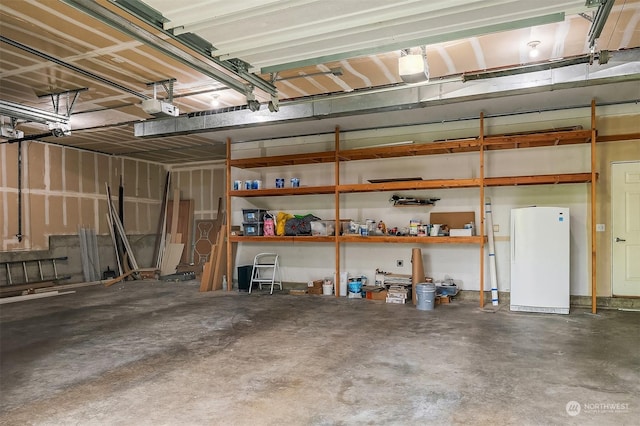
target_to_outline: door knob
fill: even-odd
[[[624,239],[622,239],[618,237],[616,237],[615,242],[626,242],[626,240]]]

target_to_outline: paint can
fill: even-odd
[[[284,188],[284,178],[276,178],[275,181],[275,187],[278,188]]]
[[[242,186],[242,181],[240,180],[235,180],[233,186],[233,190],[241,190]]]
[[[300,186],[300,179],[298,178],[291,178],[291,187],[292,187],[296,188]]]
[[[433,310],[435,305],[435,300],[436,288],[435,284],[431,283],[421,283],[416,285],[416,289],[417,303],[416,308],[419,310]]]

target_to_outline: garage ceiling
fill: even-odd
[[[540,91],[551,90],[565,64],[592,59],[580,76],[564,77],[562,84],[581,80],[582,89],[566,86],[575,99],[557,98],[558,103],[567,107],[582,105],[585,97],[600,95],[600,102],[614,103],[640,99],[638,60],[633,54],[640,45],[640,0],[614,1],[593,51],[588,41],[598,7],[586,7],[584,1],[543,0],[535,2],[499,0],[396,1],[380,0],[241,0],[194,0],[187,2],[171,0],[96,0],[3,0],[0,4],[0,100],[53,112],[51,94],[82,89],[73,105],[70,136],[52,137],[47,125],[18,121],[17,128],[29,138],[106,153],[171,164],[222,159],[226,137],[238,142],[298,133],[329,132],[337,123],[347,130],[379,126],[381,117],[390,125],[424,122],[426,110],[431,120],[453,116],[454,104],[471,96],[476,111],[487,109],[481,98],[491,98],[495,113],[521,108],[520,94],[531,93],[531,86],[540,86]],[[390,97],[415,91],[398,76],[397,62],[402,50],[418,51],[425,46],[431,82],[440,92],[457,93],[446,98],[424,94],[436,89],[418,88],[419,98],[394,112],[374,99],[375,93]],[[172,103],[180,109],[180,119],[154,118],[140,107],[141,101],[154,95],[149,83],[174,79]],[[208,116],[207,124],[189,131],[163,132],[142,138],[134,136],[134,123],[170,128],[172,123],[193,122],[200,116]],[[505,97],[492,94],[502,81],[485,74],[482,86],[466,79],[491,71],[526,74],[504,89]],[[303,105],[339,107],[349,95],[350,110],[343,106],[340,114],[306,117],[292,115]],[[526,68],[533,65],[558,64],[551,82]],[[246,90],[252,86],[263,107],[257,114],[246,109]],[[278,95],[280,112],[267,111],[271,90]],[[612,52],[612,65],[598,64],[602,50]],[[539,96],[541,105],[528,105],[533,109],[550,108],[549,97]],[[537,41],[540,55],[533,60],[529,55],[531,41]],[[158,98],[169,97],[163,86],[157,85]],[[67,94],[60,95],[61,112],[66,106]],[[590,74],[599,72],[603,75],[595,81]],[[4,113],[3,122],[10,125],[9,115]]]

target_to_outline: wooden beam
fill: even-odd
[[[226,218],[224,222],[227,226],[223,227],[225,234],[228,243],[226,246],[226,268],[228,272],[227,281],[227,291],[231,291],[233,287],[233,265],[234,261],[233,256],[230,231],[232,225],[231,212],[231,194],[230,189],[232,180],[231,179],[231,139],[227,137],[226,152],[226,183],[225,189],[226,199],[225,197]]]
[[[597,309],[596,304],[597,299],[596,256],[596,184],[596,170],[597,166],[596,161],[596,142],[597,138],[596,123],[596,106],[595,99],[592,99],[591,106],[591,130],[592,134],[591,139],[591,249],[592,253],[591,258],[592,274],[591,278],[592,304],[592,313],[596,313]]]
[[[335,233],[334,237],[335,253],[335,265],[334,292],[336,297],[340,297],[340,244],[338,237],[341,233],[340,210],[340,193],[338,189],[340,182],[340,159],[338,155],[340,148],[340,130],[337,125],[335,129],[334,140],[335,153],[334,158],[334,197],[335,219]]]
[[[484,213],[485,197],[484,186],[485,182],[484,177],[484,163],[485,159],[484,154],[484,113],[480,112],[480,130],[479,134],[480,140],[480,157],[479,161],[480,171],[480,224],[477,234],[481,236],[485,236],[484,227]],[[479,279],[480,291],[479,299],[480,307],[484,308],[484,238],[482,238],[480,244],[480,275]]]

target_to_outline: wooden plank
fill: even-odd
[[[592,303],[592,313],[595,314],[597,310],[596,304],[597,300],[597,278],[596,271],[597,267],[596,258],[596,244],[597,240],[596,235],[596,216],[597,212],[596,205],[596,185],[597,174],[596,169],[597,165],[596,160],[596,147],[595,143],[597,134],[596,127],[596,106],[595,99],[592,99],[591,104],[591,127],[592,139],[590,148],[591,183],[591,237],[591,281]]]
[[[134,269],[129,271],[123,274],[104,283],[105,287],[108,287],[123,280],[128,277],[135,273]]]
[[[336,221],[335,228],[335,236],[339,236],[341,232],[340,211],[340,194],[337,189],[340,183],[340,164],[338,154],[340,150],[340,128],[336,126],[334,134],[335,157],[334,172],[334,179],[335,187],[334,198],[335,220]],[[341,273],[340,257],[341,248],[337,238],[334,237],[335,264],[334,287],[334,291],[335,297],[340,297]]]
[[[213,263],[211,259],[204,264],[203,271],[201,278],[201,282],[200,286],[199,291],[202,292],[210,291],[213,277],[212,273]],[[211,246],[210,251],[213,254],[215,251],[215,244]]]
[[[215,260],[213,274],[212,287],[213,291],[222,289],[223,283],[223,276],[228,274],[226,272],[227,268],[226,264],[227,248],[226,234],[225,230],[226,226],[222,225],[218,234],[217,244],[218,248]]]
[[[338,156],[340,160],[357,160],[387,158],[393,158],[410,156],[433,155],[457,152],[475,151],[479,149],[479,143],[477,138],[468,138],[466,139],[454,140],[443,142],[436,142],[420,143],[382,147],[363,148],[339,151]]]
[[[480,168],[480,194],[479,198],[480,208],[480,221],[479,228],[476,224],[476,233],[482,236],[485,234],[485,227],[484,223],[485,217],[484,211],[485,201],[485,147],[485,131],[484,112],[480,112],[480,128],[479,132],[480,144],[479,164]],[[479,291],[479,301],[481,309],[484,305],[484,243],[485,239],[483,237],[480,242],[479,255],[480,262]]]
[[[49,287],[54,287],[56,283],[54,281],[48,280],[49,281],[36,282],[23,284],[13,285],[6,285],[0,286],[0,297],[6,297],[20,295],[25,291],[32,290]]]
[[[361,243],[388,243],[411,244],[481,244],[484,237],[482,236],[471,236],[449,237],[445,236],[437,237],[423,236],[425,237],[413,236],[362,236],[353,234],[355,235],[345,235],[338,237],[338,242]]]
[[[55,291],[52,291],[44,293],[32,294],[21,296],[16,296],[4,298],[0,299],[0,304],[14,303],[17,302],[35,299],[44,298],[63,295],[76,293],[73,291],[61,292]]]
[[[162,251],[166,234],[166,227],[167,207],[169,186],[171,173],[167,171],[166,175],[162,201],[160,207],[160,213],[157,228],[156,238],[154,246],[154,251],[153,258],[155,261],[155,265],[158,269],[161,263]]]
[[[229,155],[227,156],[229,166],[240,168],[250,168],[276,166],[311,164],[334,162],[335,154],[333,151],[324,151],[322,152],[304,153],[300,154],[284,155],[268,157],[263,157],[239,159],[230,159]],[[231,181],[227,180],[228,184]]]
[[[431,180],[391,182],[374,184],[359,184],[339,185],[337,190],[341,193],[366,192],[391,191],[429,189],[462,188],[479,187],[481,181],[477,178],[471,178],[467,179],[441,179]]]
[[[172,212],[170,232],[171,236],[171,242],[176,244],[177,240],[178,227],[180,200],[180,189],[174,189],[172,204]]]
[[[231,234],[230,230],[232,226],[231,212],[231,193],[229,189],[231,184],[231,138],[226,138],[226,182],[225,201],[226,211],[224,223],[229,225],[225,229],[227,234],[226,236],[229,243],[227,246],[227,255],[226,253],[227,262],[226,267],[228,271],[233,271],[233,264],[235,257],[233,253],[232,254]],[[227,291],[231,291],[233,283],[233,273],[231,273],[227,281]]]
[[[502,177],[488,177],[484,178],[485,186],[501,186],[524,185],[558,184],[579,183],[586,183],[591,181],[592,177],[591,173],[570,173],[568,174],[542,175],[512,176]]]
[[[229,242],[249,242],[272,243],[331,243],[335,242],[335,236],[233,236],[229,236]]]
[[[603,142],[626,141],[636,140],[640,139],[640,132],[636,133],[620,134],[597,136],[597,143]]]
[[[305,187],[305,186],[294,188],[289,187],[287,188],[269,188],[253,190],[230,190],[229,192],[231,196],[240,197],[253,197],[276,196],[306,195],[325,194],[333,194],[335,191],[335,185],[326,185],[324,186],[311,186]]]

